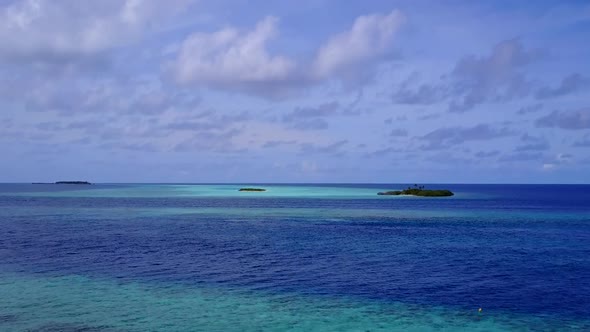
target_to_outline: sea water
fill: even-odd
[[[590,330],[590,185],[426,185],[430,188],[452,189],[457,195],[443,198],[376,196],[377,191],[403,189],[408,184],[324,185],[131,185],[51,185],[1,184],[0,189],[0,331],[393,331],[427,331]],[[265,187],[267,192],[238,192],[239,187]]]

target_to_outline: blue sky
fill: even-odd
[[[200,0],[0,1],[0,182],[20,182],[81,179],[99,182],[385,182],[547,183],[589,183],[590,177],[590,4],[586,1],[356,1],[312,0],[292,1]]]

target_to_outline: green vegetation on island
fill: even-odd
[[[266,191],[266,189],[260,188],[240,188],[239,191],[256,192],[262,192]]]
[[[34,182],[31,184],[36,185],[45,185],[60,184],[64,184],[83,185],[91,185],[92,183],[85,181],[58,181],[56,182],[51,183],[41,182]]]
[[[414,187],[409,187],[406,189],[402,190],[379,192],[378,195],[408,195],[424,197],[445,197],[452,196],[455,194],[449,190],[432,190],[426,189],[422,186],[414,185]]]

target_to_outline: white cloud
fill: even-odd
[[[376,14],[361,16],[356,19],[351,29],[333,37],[324,45],[320,48],[313,65],[313,72],[316,78],[325,78],[335,74],[352,66],[372,60],[385,54],[391,48],[394,35],[404,20],[404,18],[400,11],[395,10],[387,15]]]
[[[377,14],[361,16],[356,19],[350,30],[335,35],[320,47],[313,58],[299,63],[294,59],[284,55],[271,54],[268,49],[269,42],[278,35],[278,19],[274,17],[267,17],[262,20],[250,31],[242,31],[233,27],[229,27],[210,33],[194,33],[184,40],[180,46],[173,45],[165,49],[166,54],[177,54],[174,60],[168,63],[166,68],[179,84],[198,84],[220,88],[252,91],[259,94],[274,96],[292,88],[319,83],[333,78],[341,79],[340,74],[365,70],[369,62],[375,62],[391,49],[393,36],[404,19],[400,11],[393,11],[387,15]]]
[[[227,28],[211,33],[195,33],[189,36],[181,45],[177,59],[170,65],[176,80],[180,83],[199,83],[217,85],[238,85],[252,83],[262,83],[287,80],[292,75],[296,64],[290,59],[284,56],[268,54],[267,43],[278,34],[277,25],[278,19],[274,17],[267,17],[258,23],[252,31],[241,32],[234,28]]]
[[[174,0],[167,3],[142,0],[106,0],[94,1],[64,0],[57,1],[45,0],[26,0],[0,7],[0,56],[16,59],[32,59],[48,62],[82,56],[93,55],[119,45],[141,35],[150,27],[156,26],[159,19],[176,12],[187,4],[189,0]]]
[[[559,167],[565,166],[569,164],[573,161],[573,157],[571,154],[567,153],[558,153],[553,160],[551,160],[543,164],[542,169],[548,171],[553,170]]]

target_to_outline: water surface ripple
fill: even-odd
[[[224,315],[240,329],[322,329],[338,327],[342,330],[364,328],[370,330],[448,328],[474,330],[547,329],[586,329],[590,315],[590,186],[513,186],[457,185],[458,196],[449,199],[365,197],[366,192],[388,185],[347,185],[350,192],[359,187],[359,197],[334,197],[320,190],[340,190],[341,186],[322,188],[304,187],[309,196],[218,197],[205,195],[202,188],[195,189],[195,196],[178,195],[178,186],[108,186],[108,192],[93,188],[81,190],[36,188],[25,185],[0,185],[0,297],[12,299],[0,304],[0,330],[196,330],[195,324],[204,324],[213,329],[234,329],[214,322]],[[129,312],[102,317],[95,312],[110,312],[124,304]],[[185,312],[190,301],[200,301],[198,312]],[[326,309],[334,317],[323,322],[316,314]],[[44,312],[39,319],[30,318],[35,307]],[[117,190],[133,192],[133,197],[119,197]],[[78,298],[68,287],[92,296]],[[168,319],[168,323],[147,316],[151,315]],[[140,197],[141,190],[149,190],[147,197]],[[86,308],[81,313],[70,307]],[[23,292],[26,287],[38,293]],[[150,303],[151,309],[140,304]]]

